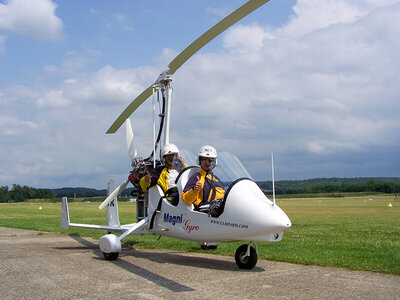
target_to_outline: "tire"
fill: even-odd
[[[116,260],[118,258],[119,254],[119,252],[105,253],[104,251],[103,253],[105,260]]]
[[[243,257],[247,251],[247,249],[248,245],[245,244],[238,247],[235,253],[235,261],[239,268],[244,269],[250,269],[254,268],[257,263],[258,258],[256,250],[251,245],[250,250],[250,256],[244,257],[243,259]]]

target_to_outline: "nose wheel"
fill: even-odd
[[[116,260],[118,258],[119,254],[119,252],[115,252],[109,253],[103,252],[103,253],[105,260]]]
[[[253,242],[248,245],[244,244],[238,247],[235,253],[235,261],[239,268],[244,269],[250,269],[254,268],[257,262],[258,258],[257,252],[255,248],[252,246]]]

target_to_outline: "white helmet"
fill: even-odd
[[[165,144],[165,145],[162,151],[162,157],[166,156],[167,155],[174,154],[178,154],[179,152],[179,151],[178,147],[174,144]]]
[[[209,145],[204,145],[206,146],[201,147],[199,151],[197,159],[197,162],[200,166],[200,157],[206,157],[215,159],[215,163],[214,168],[217,164],[217,152],[215,148]]]

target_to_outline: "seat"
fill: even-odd
[[[191,176],[199,171],[200,167],[196,166],[190,166],[181,171],[177,178],[175,182],[180,196],[186,184]],[[183,201],[179,201],[178,206],[184,206],[188,207],[191,211],[195,207],[192,205],[188,205]],[[182,200],[181,197],[180,200]]]
[[[164,193],[161,187],[157,184],[156,185],[152,187],[147,191],[149,192],[148,197],[149,200],[148,205],[148,214],[150,217],[157,208],[160,198],[161,198],[165,197]]]

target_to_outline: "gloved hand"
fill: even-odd
[[[138,175],[134,174],[131,173],[128,178],[128,179],[130,182],[134,182],[138,180],[137,176]]]

